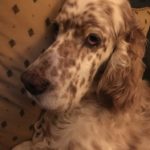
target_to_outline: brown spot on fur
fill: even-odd
[[[80,67],[81,67],[79,63],[76,68],[78,72],[79,69],[80,71]]]
[[[78,52],[76,49],[76,45],[75,44],[77,43],[70,41],[72,40],[65,40],[59,47],[57,50],[60,56],[63,56],[61,57],[63,62],[64,61],[68,60],[68,58],[66,60],[66,57],[69,57],[69,59],[71,59],[75,58]]]
[[[66,79],[66,70],[62,70],[60,79],[63,81]]]
[[[75,150],[75,146],[73,142],[69,142],[67,150]]]
[[[48,69],[46,68],[49,68],[51,63],[51,59],[47,60],[45,60],[37,67],[36,71],[40,72],[39,73],[39,74],[44,75],[46,70]]]
[[[93,150],[101,150],[101,148],[98,143],[97,144],[94,140],[92,143]]]
[[[91,14],[91,13],[87,15],[88,20],[86,21],[85,22],[90,25],[93,25],[94,27],[98,27],[98,23],[96,22],[98,22],[96,16],[93,15],[95,14]]]
[[[106,52],[107,48],[104,44],[103,47],[103,51]]]
[[[89,11],[93,11],[97,9],[98,8],[94,6],[90,6],[89,9]]]
[[[64,65],[65,69],[67,67],[75,66],[76,63],[74,59],[69,59],[69,58],[65,60]]]
[[[58,71],[56,67],[53,67],[51,72],[51,76],[57,76],[58,75]]]
[[[85,78],[83,78],[80,84],[80,87],[84,85],[83,84],[85,83]]]
[[[90,6],[94,6],[94,3],[91,2],[87,4],[86,7],[87,8],[92,7]]]
[[[77,78],[74,83],[76,86],[78,83],[78,78]]]
[[[66,93],[61,97],[64,99],[66,99],[68,97]]]
[[[89,81],[91,81],[93,76],[94,70],[95,72],[95,67],[96,63],[94,62],[93,62],[89,73]]]
[[[129,144],[129,150],[138,150],[136,146],[136,144]]]
[[[83,12],[83,16],[87,15],[89,12],[88,10],[87,10]]]
[[[57,141],[61,139],[62,138],[58,135],[52,135],[54,136],[50,136],[52,137],[54,141]]]
[[[89,62],[92,58],[92,55],[88,56],[88,60]]]
[[[82,37],[83,34],[84,36],[85,32],[83,29],[84,28],[80,28],[76,27],[77,31],[76,29],[75,32],[73,34],[74,37],[78,39],[78,38]]]
[[[61,69],[64,67],[63,59],[61,58],[60,57],[59,62],[58,68]]]
[[[84,52],[82,52],[81,58],[82,62],[86,56],[86,53]]]
[[[65,15],[65,17],[68,13],[69,12],[65,9],[62,9],[61,12],[61,16]],[[59,19],[61,20],[60,17]]]
[[[77,2],[75,1],[73,2],[67,2],[66,5],[68,7],[77,7]]]
[[[64,69],[61,74],[61,78],[60,76],[61,80],[65,81],[66,79],[70,79],[72,75],[71,72],[67,71],[69,70]]]
[[[71,28],[73,28],[74,25],[73,22],[69,19],[67,20],[64,22],[63,21],[64,32],[65,32]]]
[[[71,19],[68,19],[62,22],[64,29],[64,33],[65,33],[69,30],[75,28],[76,29],[80,29],[80,25],[77,23],[73,21],[75,18],[79,18],[79,16],[75,16],[74,14],[70,14],[70,18],[74,18],[72,20]]]
[[[106,7],[105,10],[105,11],[110,17],[113,13],[113,9],[110,7]]]
[[[74,97],[75,97],[77,90],[76,86],[71,83],[69,87],[68,88],[69,92],[70,90],[73,96]]]
[[[99,53],[96,54],[96,55],[98,59],[101,59],[102,55]]]
[[[76,63],[74,59],[70,59],[69,62],[71,66],[77,65],[76,64]]]
[[[69,32],[67,32],[66,35],[66,37],[69,37]]]
[[[59,55],[66,58],[69,54],[69,50],[67,49],[63,49],[63,46],[61,50],[61,47],[59,50],[58,48]]]
[[[69,71],[67,74],[67,78],[70,79],[72,75]]]

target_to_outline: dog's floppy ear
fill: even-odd
[[[123,34],[118,37],[118,42],[117,40],[116,47],[112,55],[108,62],[104,72],[99,82],[98,86],[97,93],[102,96],[105,97],[102,103],[109,107],[112,107],[118,109],[122,109],[127,108],[133,104],[135,99],[137,100],[138,91],[138,87],[142,79],[142,77],[144,69],[144,65],[142,61],[143,55],[144,57],[145,41],[145,37],[142,32],[137,26],[132,24],[132,26],[128,32]]]

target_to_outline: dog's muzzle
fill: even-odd
[[[52,86],[53,87],[49,81],[41,76],[40,74],[39,76],[39,73],[35,71],[28,71],[24,72],[21,76],[21,80],[23,83],[26,89],[33,95],[39,95],[45,92],[48,88],[51,90],[53,89]],[[50,88],[48,87],[52,87]]]

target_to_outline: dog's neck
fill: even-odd
[[[103,147],[103,150],[109,149],[114,150],[122,149],[122,144],[125,150],[130,149],[131,145],[137,147],[142,137],[143,142],[148,142],[142,136],[143,132],[142,128],[148,128],[149,124],[145,127],[142,120],[144,116],[141,118],[141,112],[137,112],[137,110],[132,113],[130,109],[126,112],[119,111],[119,113],[111,111],[100,103],[95,93],[90,92],[85,96],[84,96],[80,104],[72,109],[68,111],[64,112],[56,112],[52,111],[46,112],[45,116],[45,120],[44,127],[42,128],[44,136],[42,140],[45,141],[46,137],[51,140],[49,142],[49,148],[54,149],[69,150],[74,148],[80,150],[84,149],[89,150],[95,150],[94,146],[95,147],[99,148]],[[116,148],[116,142],[117,140],[121,147],[117,146]]]

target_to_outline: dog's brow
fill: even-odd
[[[68,19],[66,21],[65,19],[62,23],[64,28],[64,32],[65,32],[70,29],[75,28],[78,26],[79,28],[79,24],[78,23],[73,21],[74,20]]]
[[[100,28],[101,27],[98,22],[99,21],[95,19],[94,15],[91,14],[91,16],[89,13],[88,17],[89,18],[83,21],[81,22],[83,23],[79,23],[79,20],[82,20],[82,17],[79,17],[79,18],[75,20],[71,19],[69,19],[62,21],[62,24],[64,28],[64,32],[68,31],[67,30],[75,28],[76,29],[80,29],[80,30],[84,28],[85,29],[91,26],[94,27]]]

